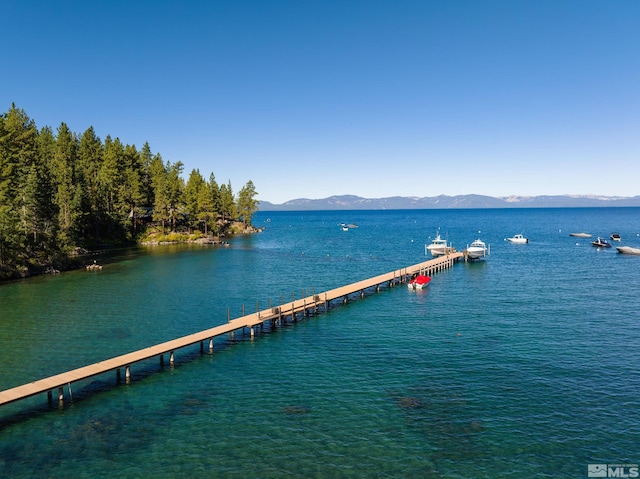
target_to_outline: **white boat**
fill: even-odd
[[[428,276],[422,275],[417,275],[409,281],[408,286],[411,289],[422,289],[426,287],[427,287],[431,280],[432,279]]]
[[[444,255],[449,253],[454,252],[454,248],[452,247],[450,243],[448,245],[446,239],[442,239],[439,232],[438,232],[436,236],[432,242],[425,248],[430,252],[433,257]]]
[[[467,247],[466,252],[469,259],[479,259],[484,257],[489,254],[489,249],[485,243],[479,239],[474,241]]]
[[[510,242],[518,244],[523,244],[528,243],[528,238],[526,238],[521,234],[517,234],[512,237],[506,239]]]
[[[621,241],[621,237],[619,233],[615,232],[613,232],[612,234],[611,232],[610,238],[611,240],[620,242]]]
[[[586,233],[570,233],[570,236],[584,238],[588,238],[592,237],[592,234]]]
[[[358,226],[356,224],[352,223],[347,224],[345,223],[340,223],[339,225],[342,229],[343,231],[347,231],[350,229],[354,228],[358,228]]]
[[[619,253],[623,254],[636,255],[640,255],[640,248],[636,248],[625,246],[619,246],[621,247],[616,247]]]

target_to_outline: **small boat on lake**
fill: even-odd
[[[614,241],[621,241],[621,237],[619,233],[615,232],[614,232],[610,234],[610,239]]]
[[[489,249],[485,243],[479,239],[474,241],[467,247],[466,252],[469,259],[480,259],[486,257],[489,253]]]
[[[618,252],[618,253],[632,255],[640,255],[640,248],[635,248],[627,246],[620,246],[616,248]]]
[[[508,238],[506,238],[509,242],[517,244],[524,244],[528,243],[528,238],[526,238],[521,234],[517,234],[512,237]]]
[[[610,248],[611,246],[611,244],[607,241],[606,240],[599,237],[594,241],[593,240],[592,245],[599,248]]]
[[[588,238],[592,237],[592,234],[584,233],[570,233],[570,236],[584,238]]]
[[[426,287],[427,287],[431,280],[432,279],[428,276],[423,275],[419,274],[413,278],[409,281],[408,286],[411,289],[422,289]]]
[[[430,244],[426,246],[426,250],[430,252],[433,257],[441,256],[455,251],[451,244],[447,244],[447,240],[441,238],[439,231],[436,236]]]

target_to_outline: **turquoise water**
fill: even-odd
[[[587,477],[588,463],[640,463],[640,299],[640,259],[592,247],[589,240],[569,237],[570,232],[585,231],[605,236],[620,231],[625,245],[640,247],[640,208],[611,209],[570,209],[259,213],[254,223],[267,227],[263,233],[233,240],[230,247],[165,246],[125,250],[99,259],[105,266],[101,272],[78,271],[0,285],[0,386],[1,390],[220,324],[249,311],[332,288],[423,261],[425,246],[439,229],[460,250],[479,236],[492,246],[487,261],[465,264],[437,274],[426,291],[392,288],[263,334],[218,340],[214,354],[201,355],[197,347],[177,351],[175,368],[149,361],[132,367],[132,383],[117,385],[113,373],[72,385],[73,403],[51,408],[41,396],[0,408],[0,469],[5,477],[73,477],[370,478]],[[503,239],[521,231],[531,239],[528,245],[512,245]],[[340,222],[355,223],[360,227],[343,233]]]

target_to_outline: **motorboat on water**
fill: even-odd
[[[586,233],[570,233],[570,236],[575,237],[585,238],[589,238],[592,237],[592,234]]]
[[[610,248],[611,246],[611,244],[607,241],[606,240],[601,238],[602,237],[597,237],[597,239],[596,240],[592,242],[592,245],[599,248]]]
[[[467,257],[470,259],[480,259],[486,257],[489,253],[489,248],[484,242],[479,239],[477,239],[468,246],[466,250]]]
[[[426,287],[427,287],[431,280],[432,279],[428,276],[422,275],[423,274],[418,274],[409,281],[408,286],[411,289],[422,289]]]
[[[616,247],[617,251],[622,254],[636,255],[640,255],[640,248],[635,248],[627,246],[618,246],[620,247]]]
[[[612,234],[611,232],[610,238],[611,240],[620,242],[621,241],[621,237],[619,233],[615,232],[613,232]]]
[[[439,231],[436,236],[430,244],[426,248],[427,251],[430,252],[433,257],[441,256],[455,251],[451,244],[447,244],[447,240],[442,238],[441,237]]]
[[[529,242],[528,238],[526,238],[521,234],[517,234],[512,237],[506,238],[509,242],[517,244],[525,244]]]

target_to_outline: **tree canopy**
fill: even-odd
[[[234,197],[231,181],[219,186],[212,172],[208,180],[197,170],[192,170],[186,183],[183,178],[184,166],[182,162],[164,161],[160,153],[153,153],[147,142],[140,150],[134,145],[124,145],[118,137],[107,135],[103,142],[91,126],[81,134],[73,133],[63,121],[55,131],[48,125],[38,130],[34,121],[21,109],[12,104],[8,111],[0,116],[0,279],[24,275],[34,270],[50,267],[79,250],[133,242],[151,225],[156,225],[164,231],[184,229],[205,234],[220,232],[226,222],[242,220],[246,226],[251,224],[251,217],[257,210],[256,190],[250,179]]]

